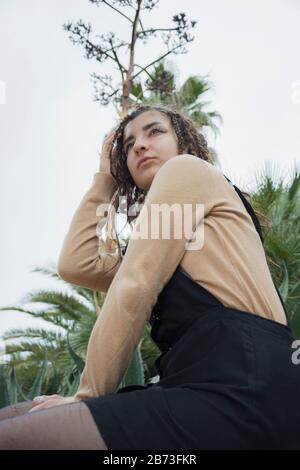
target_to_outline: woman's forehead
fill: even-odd
[[[123,139],[127,139],[130,135],[142,130],[143,130],[143,127],[154,122],[158,123],[169,124],[170,120],[167,115],[155,110],[147,111],[142,113],[135,118],[127,124],[124,130]]]

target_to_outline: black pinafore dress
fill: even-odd
[[[155,362],[160,381],[144,385],[132,385],[121,388],[115,393],[83,400],[87,405],[108,448],[114,450],[190,450],[213,449],[300,449],[300,364],[293,360],[295,344],[287,316],[287,326],[260,316],[255,313],[225,307],[217,298],[196,282],[179,265],[171,278],[159,295],[150,319],[151,336],[162,352]],[[237,187],[225,177],[238,193],[262,240],[261,227],[251,206]],[[286,309],[277,290],[286,314]]]

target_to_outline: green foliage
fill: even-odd
[[[134,352],[128,368],[120,384],[117,389],[118,390],[123,387],[130,385],[138,384],[143,385],[145,382],[144,370],[142,357],[139,346]]]
[[[290,181],[284,185],[284,179],[280,176],[275,183],[275,177],[266,169],[265,174],[260,175],[256,191],[253,195],[253,204],[256,210],[260,212],[268,222],[266,227],[264,227],[264,246],[267,259],[273,279],[286,305],[292,330],[296,338],[300,338],[300,176],[299,171],[295,168]]]
[[[13,401],[14,397],[14,396],[10,394],[10,388],[8,380],[7,382],[6,369],[4,364],[0,364],[0,408],[4,407],[10,404],[11,404],[11,398]]]
[[[47,368],[47,353],[46,356],[43,362],[40,370],[27,396],[28,401],[29,400],[33,400],[34,397],[37,396],[41,395],[42,386],[46,372]]]
[[[174,107],[188,116],[195,122],[196,126],[199,130],[210,128],[216,136],[220,133],[215,121],[218,120],[222,124],[222,117],[218,112],[205,110],[206,107],[210,105],[210,102],[204,99],[205,94],[210,91],[213,87],[207,76],[203,77],[199,75],[189,77],[178,89],[176,86],[176,80],[175,73],[167,69],[163,61],[155,65],[148,79],[144,85],[138,79],[134,83],[129,103],[129,107],[133,107],[137,104],[149,104],[160,103]]]
[[[11,369],[5,364],[0,364],[0,408],[17,403],[20,401],[24,401],[31,400],[36,396],[40,395],[42,390],[42,386],[45,376],[47,365],[47,353],[45,353],[45,358],[43,362],[40,370],[36,376],[34,381],[28,393],[24,395],[22,388],[19,384],[15,373],[15,369],[13,366]]]
[[[29,309],[24,305],[1,307],[0,311],[12,310],[26,313],[34,318],[40,318],[56,327],[56,331],[40,328],[15,328],[8,331],[3,335],[6,347],[5,353],[8,359],[6,364],[2,364],[0,370],[0,407],[26,400],[42,394],[49,395],[56,393],[66,396],[71,396],[77,391],[84,366],[88,341],[97,318],[96,310],[97,306],[101,308],[105,295],[64,281],[58,276],[54,267],[50,268],[35,268],[34,270],[64,283],[70,293],[64,293],[56,291],[39,291],[25,296],[22,302],[39,305],[37,309]],[[144,369],[155,374],[144,362],[140,344],[134,353],[120,386],[124,386],[134,383],[141,384],[150,379],[149,373],[145,374]],[[154,363],[154,358],[143,348],[144,354]],[[144,338],[149,331],[145,328]]]

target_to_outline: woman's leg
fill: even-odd
[[[29,400],[12,405],[10,405],[0,409],[0,421],[6,419],[17,416],[21,415],[28,412],[28,410],[32,408],[32,401]]]
[[[106,450],[108,449],[102,437],[86,404],[79,401],[79,402],[56,406],[50,408],[38,410],[31,413],[26,413],[0,421],[0,449],[5,450]]]

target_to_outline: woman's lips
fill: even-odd
[[[154,159],[154,157],[150,157],[144,160],[140,163],[139,164],[138,166],[140,167],[145,164]]]

